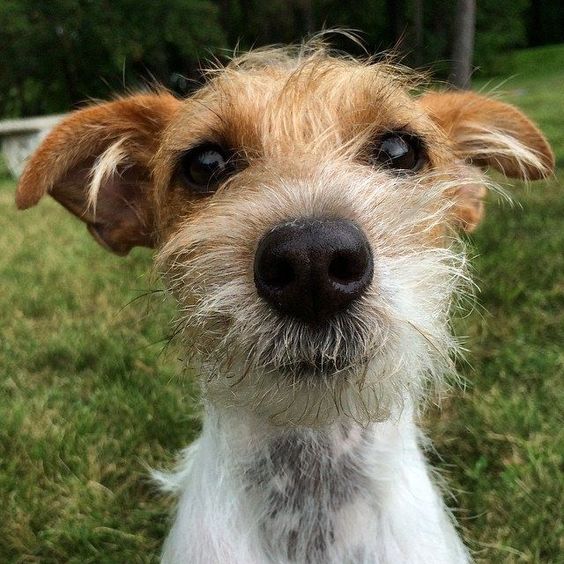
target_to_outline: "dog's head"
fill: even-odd
[[[235,59],[225,68],[213,71],[206,85],[182,102],[166,93],[131,96],[75,112],[53,130],[27,165],[16,194],[19,208],[29,208],[47,193],[87,224],[90,233],[105,247],[123,256],[135,245],[157,248],[157,263],[179,303],[184,340],[201,370],[209,401],[245,406],[278,422],[314,425],[344,415],[363,422],[385,418],[407,397],[418,397],[426,383],[448,371],[452,343],[447,320],[457,289],[465,278],[464,257],[454,235],[456,229],[473,230],[481,219],[486,182],[480,168],[493,167],[508,176],[536,181],[553,171],[553,153],[539,130],[515,107],[469,92],[412,95],[413,80],[404,69],[381,63],[372,64],[328,55],[323,49],[261,51]]]

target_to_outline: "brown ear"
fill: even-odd
[[[461,157],[480,167],[492,166],[509,177],[527,180],[537,180],[549,176],[554,170],[554,155],[546,139],[536,126],[516,107],[470,92],[430,92],[419,99],[426,111],[447,134],[453,143],[454,148]]]
[[[154,246],[153,213],[150,200],[152,181],[149,163],[157,150],[162,133],[180,104],[173,96],[164,93],[137,95],[98,105],[75,112],[55,127],[28,162],[19,182],[16,194],[16,204],[21,210],[33,206],[47,193],[87,224],[88,230],[101,245],[120,255],[126,255],[133,246]]]
[[[537,180],[549,176],[554,170],[554,155],[546,139],[536,126],[519,110],[513,106],[470,92],[430,92],[419,98],[420,103],[437,125],[443,129],[451,141],[454,150],[460,159],[481,168],[493,167],[507,176],[524,180]],[[466,231],[471,231],[478,225],[484,213],[483,198],[486,192],[484,185],[476,174],[476,182],[470,182],[459,189],[455,195],[457,200],[455,208],[458,221]]]

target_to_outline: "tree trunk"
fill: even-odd
[[[300,8],[301,14],[303,18],[303,26],[307,34],[311,34],[316,31],[315,26],[315,21],[313,5],[313,0],[299,0],[298,4]]]
[[[387,8],[388,22],[388,28],[390,31],[390,43],[394,45],[395,50],[400,51],[403,46],[405,31],[405,0],[387,0],[386,4]]]
[[[413,5],[414,40],[414,61],[417,66],[421,66],[424,60],[423,51],[424,47],[423,38],[424,29],[423,8],[423,0],[414,0]]]
[[[456,87],[462,89],[469,89],[471,85],[472,64],[474,45],[476,10],[476,0],[457,0],[455,17],[454,34],[452,61],[451,83]]]

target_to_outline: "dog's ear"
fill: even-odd
[[[484,167],[491,166],[509,177],[525,180],[537,180],[546,177],[552,173],[554,168],[554,155],[546,139],[536,126],[519,110],[514,106],[470,92],[431,92],[420,98],[420,102],[431,117],[447,134],[451,140],[455,150],[461,157],[477,166]]]
[[[16,192],[16,204],[20,210],[36,205],[43,195],[49,194],[67,209],[86,223],[89,231],[102,246],[120,255],[126,255],[133,246],[154,246],[153,217],[150,195],[152,184],[150,162],[158,147],[162,133],[181,103],[170,94],[140,94],[93,106],[73,113],[54,128],[27,163]]]
[[[419,98],[420,103],[436,124],[444,130],[451,141],[453,149],[462,160],[481,168],[493,167],[508,177],[526,180],[537,180],[548,177],[554,170],[554,155],[546,139],[536,126],[516,107],[472,92],[430,92]],[[478,178],[476,182],[466,185],[458,191],[456,211],[459,222],[467,231],[473,231],[483,216],[483,200],[486,190]]]

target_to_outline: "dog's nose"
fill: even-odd
[[[254,270],[255,285],[260,296],[282,313],[295,317],[310,323],[317,323],[325,321],[344,309],[365,292],[373,277],[373,258],[369,242],[360,228],[352,222],[344,219],[303,219],[279,225],[266,234],[260,241],[255,255]]]

